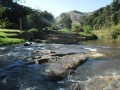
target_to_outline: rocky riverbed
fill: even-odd
[[[92,78],[92,76],[90,79],[84,80],[86,78],[86,75],[91,75],[94,69],[96,73],[100,72],[101,74],[102,70],[99,69],[102,67],[108,68],[106,66],[107,62],[110,66],[111,65],[109,62],[105,61],[101,62],[99,59],[103,58],[107,58],[105,54],[99,53],[97,49],[92,47],[80,45],[73,45],[53,44],[38,44],[34,43],[29,46],[20,45],[8,47],[1,47],[1,51],[0,54],[1,60],[0,79],[0,85],[2,90],[28,90],[26,89],[33,90],[118,90],[119,86],[115,87],[109,86],[114,84],[111,83],[115,81],[119,82],[119,78],[116,79],[111,76],[107,77],[102,77],[96,76]],[[62,85],[66,86],[66,82],[69,88],[64,89],[60,86]],[[89,59],[94,59],[98,60],[99,63],[92,63],[94,62]],[[71,83],[71,80],[74,78],[69,76],[74,76],[75,81],[77,77],[77,81]],[[119,83],[115,83],[115,85],[119,85]],[[109,87],[113,88],[115,89],[109,89]],[[115,63],[119,64],[119,61]],[[91,65],[95,66],[91,68]],[[84,79],[80,79],[82,76]],[[98,83],[99,84],[101,85],[99,87]],[[111,62],[111,63],[115,64],[112,62]],[[74,75],[75,72],[75,77]]]

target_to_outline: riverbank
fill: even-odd
[[[64,44],[77,44],[82,41],[89,40],[94,40],[98,38],[94,35],[92,34],[88,34],[87,37],[83,32],[78,34],[72,32],[68,32],[59,30],[58,31],[52,30],[47,30],[33,34],[29,33],[30,32],[25,31],[21,33],[21,31],[19,30],[3,29],[0,29],[0,44],[1,46],[6,45],[16,44],[23,43],[23,42],[31,40],[31,41],[39,43],[49,43]]]
[[[20,30],[16,30],[6,29],[0,29],[0,46],[7,45],[17,44],[25,42],[25,40],[21,38],[20,38],[19,34],[20,36]]]
[[[96,40],[97,38],[95,35],[91,34],[87,36],[82,33],[77,34],[72,32],[68,32],[59,30],[58,31],[52,30],[47,30],[46,32],[45,30],[41,36],[41,39],[36,39],[35,41],[39,43],[42,43],[40,42],[44,43],[48,43],[63,44],[77,44],[82,41],[91,40]]]

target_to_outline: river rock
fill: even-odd
[[[29,42],[26,42],[25,41],[24,46],[29,46],[33,43]]]
[[[47,66],[45,70],[47,72],[45,74],[51,78],[53,80],[60,80],[64,78],[70,74],[75,68],[86,60],[87,60],[84,56],[83,54],[74,54],[72,55],[67,55],[60,58],[61,59],[56,62],[48,63],[47,62]]]
[[[73,84],[72,85],[72,90],[82,90],[80,85],[77,83]]]
[[[97,76],[92,79],[88,81],[84,81],[82,84],[84,84],[85,88],[81,90],[120,90],[120,76],[108,76],[100,77],[102,76]]]

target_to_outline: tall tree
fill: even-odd
[[[59,24],[64,26],[66,28],[71,28],[72,21],[69,15],[64,13],[63,12],[60,16],[61,18],[59,22],[58,21]]]

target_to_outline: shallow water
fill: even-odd
[[[82,43],[84,44],[77,45],[73,45],[53,44],[36,44],[34,43],[33,45],[26,47],[22,45],[11,46],[5,47],[0,47],[0,90],[71,90],[71,85],[76,82],[79,83],[85,80],[87,80],[91,79],[95,76],[102,76],[113,75],[114,72],[116,75],[120,75],[120,51],[120,43],[117,43],[114,45],[115,42],[106,42],[108,43],[101,41],[89,41],[87,42]],[[88,52],[93,50],[97,51],[106,55],[107,57],[100,58],[94,59],[91,58],[86,62],[77,68],[74,73],[73,73],[65,79],[61,81],[56,82],[52,82],[47,76],[43,75],[44,67],[46,67],[45,65],[41,65],[37,64],[31,65],[26,64],[26,62],[21,60],[19,57],[23,57],[26,56],[31,57],[32,55],[32,51],[35,50],[42,50],[45,49],[51,50],[58,53],[72,53],[81,52],[88,53]]]

